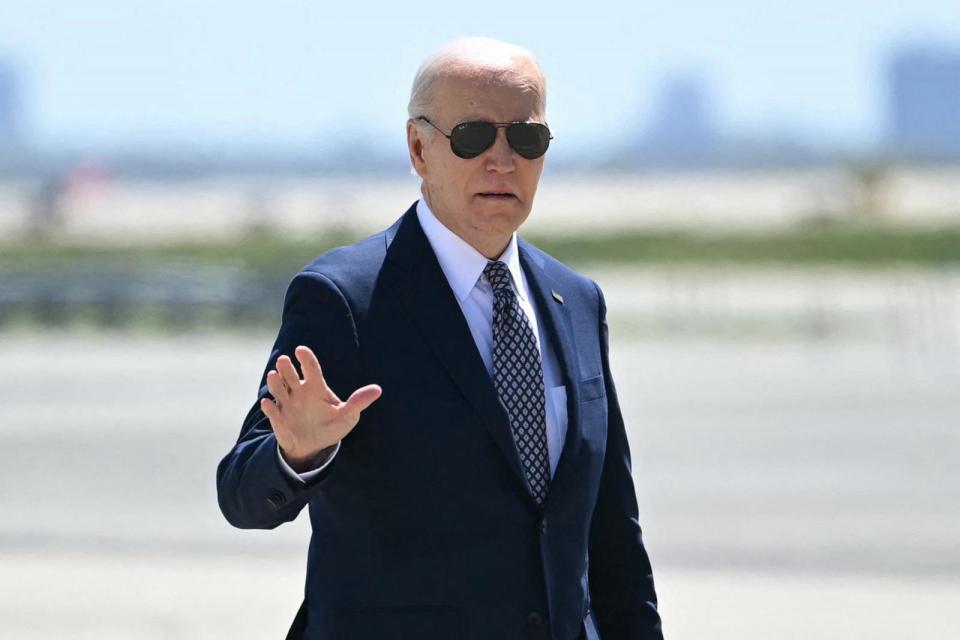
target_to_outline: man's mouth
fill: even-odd
[[[477,196],[487,199],[496,200],[512,200],[517,198],[513,193],[509,192],[501,191],[491,191],[489,192],[481,192],[477,193]]]

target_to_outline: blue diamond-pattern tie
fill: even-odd
[[[502,261],[489,261],[483,272],[492,286],[494,293],[493,318],[493,376],[496,389],[507,410],[513,436],[530,489],[538,505],[544,503],[550,478],[546,431],[545,392],[541,359],[532,325],[520,306],[512,286],[511,273]]]

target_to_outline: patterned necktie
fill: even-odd
[[[550,477],[546,433],[545,392],[540,353],[530,321],[521,308],[511,284],[511,273],[502,261],[489,261],[483,272],[492,286],[494,293],[493,318],[493,366],[495,387],[508,412],[509,422],[528,484],[538,505],[542,504],[546,496]]]

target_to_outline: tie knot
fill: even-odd
[[[484,269],[484,274],[491,285],[495,293],[512,292],[511,283],[511,274],[506,264],[499,260],[497,261],[489,261]]]

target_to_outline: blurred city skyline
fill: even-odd
[[[320,7],[294,1],[265,10],[249,3],[148,4],[102,1],[78,6],[15,1],[0,12],[0,153],[109,157],[198,157],[214,162],[297,158],[345,169],[402,167],[406,162],[402,130],[410,81],[421,59],[440,44],[458,35],[483,34],[527,45],[538,57],[548,76],[548,120],[557,137],[552,154],[561,165],[625,167],[804,163],[842,155],[907,155],[956,159],[960,152],[960,62],[960,5],[954,2],[808,2],[801,8],[748,1],[722,6],[707,3],[593,4],[591,13],[541,12],[500,3],[477,9],[429,4],[416,9],[384,8],[371,16],[361,7]]]

